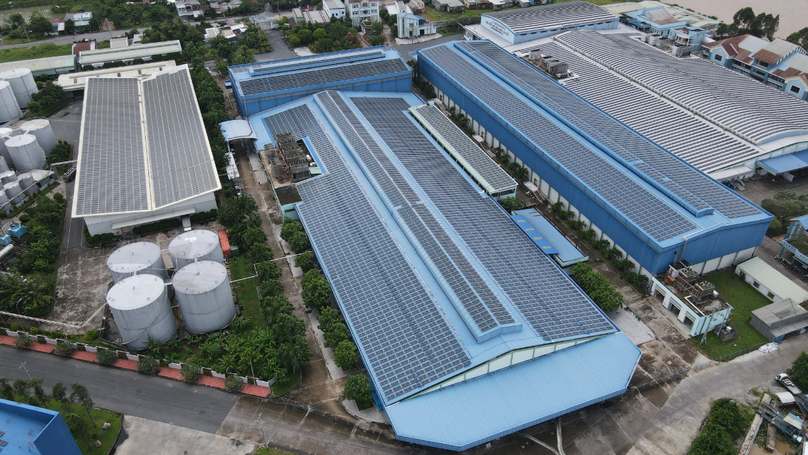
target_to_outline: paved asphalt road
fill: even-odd
[[[74,154],[73,159],[77,158],[79,142],[81,119],[83,106],[81,100],[76,100],[49,118],[56,137],[69,143],[74,146]],[[84,226],[82,219],[71,217],[73,198],[73,190],[75,181],[66,184],[66,190],[67,208],[65,216],[65,227],[61,247],[63,252],[72,249],[82,247],[84,244],[83,230]],[[66,257],[62,254],[62,258]]]
[[[43,377],[46,392],[58,381],[65,384],[80,383],[87,387],[97,407],[210,433],[215,433],[237,400],[237,395],[202,386],[190,385],[167,379],[142,375],[132,371],[107,367],[80,361],[65,359],[54,355],[27,351],[21,352],[7,346],[0,346],[0,377],[27,379],[26,373],[18,367],[24,361],[32,377]]]

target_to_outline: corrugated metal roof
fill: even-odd
[[[778,296],[783,299],[790,299],[798,304],[808,300],[808,292],[803,289],[781,273],[758,257],[755,257],[738,265],[738,268]]]
[[[78,62],[81,66],[112,61],[135,59],[160,55],[182,52],[182,47],[179,40],[133,45],[127,47],[99,49],[79,52]]]
[[[67,70],[74,71],[75,63],[75,56],[69,53],[68,55],[16,61],[0,63],[0,72],[11,69],[20,68],[27,68],[35,73],[39,72],[60,70],[65,71]]]
[[[121,77],[125,78],[132,77],[148,76],[157,72],[176,67],[175,61],[171,60],[168,61],[147,63],[123,67],[77,72],[60,75],[58,79],[57,84],[67,91],[84,89],[88,78],[95,77],[112,77],[116,78]]]
[[[515,34],[535,31],[547,28],[559,28],[572,25],[587,24],[594,22],[611,21],[617,19],[615,15],[603,8],[588,2],[573,1],[562,3],[544,5],[526,8],[488,13],[483,15],[497,20],[509,28]]]
[[[799,304],[795,303],[790,299],[785,299],[752,311],[752,314],[759,318],[761,321],[770,326],[779,322],[791,319],[808,313],[805,309],[802,308]]]
[[[622,332],[594,340],[526,362],[431,393],[408,399],[385,409],[399,440],[457,451],[469,448],[568,413],[624,392],[641,352]]]
[[[670,15],[664,7],[659,8],[651,9],[645,11],[644,14],[646,17],[655,23],[662,25],[680,22],[682,22]]]

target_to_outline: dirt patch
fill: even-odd
[[[640,393],[657,408],[661,408],[667,400],[669,396],[662,387],[658,388],[650,388]]]

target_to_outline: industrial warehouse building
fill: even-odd
[[[398,52],[384,46],[378,46],[305,57],[299,57],[275,61],[231,66],[227,68],[232,82],[234,96],[241,115],[245,117],[260,112],[323,90],[360,91],[410,92],[412,71]]]
[[[510,179],[500,178],[491,159],[475,162],[453,138],[462,133],[454,124],[434,117],[441,114],[410,93],[324,91],[249,117],[259,150],[287,132],[304,144],[323,173],[295,184],[301,199],[295,206],[381,401],[399,440],[457,451],[472,447],[624,393],[639,359],[640,351],[546,254],[523,232],[477,182],[484,182],[494,191],[513,185]],[[466,174],[461,166],[474,169],[475,179]]]
[[[80,455],[81,451],[78,447],[60,412],[1,399],[0,400],[0,445],[4,453],[17,454],[28,453],[42,455]]]
[[[772,216],[753,204],[569,91],[548,76],[490,42],[465,41],[448,43],[418,51],[420,73],[434,84],[439,97],[447,107],[456,109],[472,118],[472,128],[493,147],[500,146],[531,171],[529,178],[551,202],[560,201],[600,237],[610,240],[638,265],[638,272],[654,275],[666,271],[669,264],[685,259],[700,274],[749,259],[761,242]],[[770,126],[753,123],[747,127],[761,135],[776,134]],[[565,36],[602,36],[593,32],[573,32]],[[624,54],[614,54],[615,61],[624,58]],[[780,94],[795,103],[799,100]]]
[[[565,31],[582,29],[595,30],[618,29],[619,18],[615,15],[602,7],[588,2],[573,1],[562,3],[552,4],[519,9],[487,13],[482,15],[480,24],[467,26],[465,34],[467,40],[490,40],[501,46],[513,45],[554,35]]]
[[[637,39],[637,33],[602,33],[586,31],[576,31],[559,35],[543,43],[534,43],[533,48],[566,62],[575,77],[560,81],[564,86],[648,138],[719,181],[727,181],[750,176],[755,172],[781,174],[790,179],[789,172],[806,166],[803,160],[779,159],[783,156],[808,149],[808,103],[780,91],[764,89],[752,78],[699,58],[677,58]]]
[[[217,208],[214,193],[221,187],[187,65],[183,65],[144,77],[87,78],[83,110],[72,216],[83,218],[91,235],[106,233],[123,234],[136,226],[211,210]]]

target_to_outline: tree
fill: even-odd
[[[70,19],[66,19],[64,25],[65,23],[64,28],[65,34],[66,34],[70,35],[75,33],[75,24],[74,20]]]
[[[15,393],[19,395],[26,396],[28,393],[29,385],[28,381],[20,378],[15,378],[12,384],[12,387]]]
[[[261,300],[262,310],[269,326],[273,326],[281,314],[291,315],[294,309],[292,305],[284,295],[275,295]]]
[[[359,354],[356,346],[351,340],[344,340],[338,344],[334,350],[334,359],[336,364],[345,371],[349,371],[356,367],[359,360]]]
[[[728,398],[722,398],[717,400],[711,405],[711,409],[706,422],[701,432],[695,439],[688,453],[690,455],[733,455],[737,453],[732,442],[739,437],[748,424],[735,401]]]
[[[349,377],[347,381],[342,394],[344,399],[355,401],[359,410],[369,409],[373,405],[373,400],[371,394],[372,389],[369,381],[363,374],[357,374]]]
[[[595,230],[590,228],[586,231],[582,232],[580,235],[583,239],[588,240],[590,241],[594,239],[596,235],[597,235]]]
[[[70,401],[80,406],[84,407],[90,417],[94,427],[97,426],[91,413],[94,403],[89,394],[86,388],[82,385],[78,383],[73,383],[71,386],[72,391],[70,397]]]
[[[301,285],[302,289],[301,294],[304,304],[309,308],[321,308],[329,304],[329,297],[331,290],[330,285],[320,271],[315,269],[305,273],[301,281]]]
[[[615,261],[623,258],[623,252],[614,246],[613,248],[609,249],[605,254],[606,258],[609,260]]]
[[[33,378],[29,383],[29,387],[33,389],[34,395],[38,399],[43,403],[48,400],[48,398],[43,389],[42,386],[44,379],[42,378]]]
[[[14,401],[14,390],[8,378],[0,378],[0,398],[11,401]]]
[[[69,404],[70,401],[67,395],[67,389],[62,382],[58,382],[52,387],[51,394],[53,399],[59,402],[64,406],[67,413],[70,413],[70,409]]]
[[[68,428],[74,435],[78,433],[82,435],[89,449],[91,446],[89,440],[87,437],[87,430],[89,430],[89,427],[86,421],[78,415],[73,413],[65,415],[65,422]]]
[[[271,298],[275,296],[282,296],[284,291],[283,284],[279,280],[275,279],[268,279],[259,285],[259,290],[260,296],[262,300]]]
[[[303,232],[296,232],[291,235],[289,241],[289,245],[292,251],[296,253],[301,253],[305,251],[310,249],[311,246],[307,235]]]
[[[316,260],[313,252],[309,250],[310,251],[305,251],[296,256],[295,261],[295,266],[300,268],[305,272],[314,269]]]
[[[808,390],[808,354],[805,352],[801,352],[792,364],[792,368],[788,371],[791,378],[797,386],[804,390]]]
[[[338,310],[331,307],[324,307],[320,309],[320,315],[318,319],[319,323],[318,328],[325,333],[330,331],[334,324],[342,322],[341,321]]]
[[[787,41],[801,46],[803,49],[808,50],[808,27],[804,28],[791,34],[787,37]]]
[[[266,244],[267,239],[266,235],[263,230],[259,227],[251,227],[243,231],[241,235],[241,246],[246,250],[244,251],[249,251],[254,245],[264,243],[262,244]]]
[[[342,322],[336,322],[331,324],[328,331],[324,331],[325,345],[326,347],[335,348],[344,341],[350,339],[350,333],[347,327],[347,325]]]
[[[510,213],[523,208],[527,205],[525,202],[515,197],[507,197],[499,200],[500,203],[506,211]]]
[[[22,14],[18,13],[10,14],[6,19],[6,21],[10,27],[10,28],[15,29],[23,27],[26,23],[24,18]]]
[[[292,235],[295,233],[304,231],[302,224],[299,221],[290,219],[291,218],[285,218],[284,223],[281,229],[280,237],[288,242]]]
[[[774,35],[779,27],[779,16],[763,13],[756,15],[751,7],[746,7],[737,11],[734,15],[732,24],[722,24],[716,29],[715,36],[721,38],[747,34],[751,34],[758,37],[765,37],[771,41],[774,39]]]
[[[275,280],[280,278],[282,274],[281,270],[278,266],[276,262],[268,261],[257,263],[256,268],[257,272],[259,281]]]
[[[95,18],[94,17],[90,19],[88,23],[88,27],[90,32],[96,32],[100,30],[100,25],[99,21]]]
[[[605,239],[601,239],[593,242],[593,247],[598,250],[602,252],[604,252],[609,248],[611,244],[609,240]]]
[[[52,150],[50,154],[46,159],[46,163],[49,164],[61,162],[68,161],[72,160],[73,152],[74,149],[72,145],[62,140],[59,140],[56,146]]]
[[[571,270],[571,275],[586,294],[601,308],[605,311],[611,311],[620,308],[623,303],[623,296],[616,290],[615,285],[602,275],[594,271],[588,264],[582,263],[577,263]]]
[[[32,16],[29,22],[29,27],[33,33],[37,34],[42,35],[48,34],[53,32],[53,26],[49,20],[40,14],[37,13]]]

